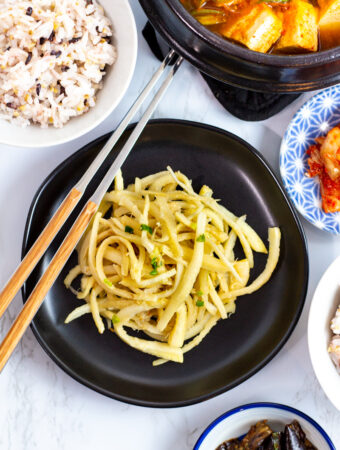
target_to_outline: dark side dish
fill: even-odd
[[[180,0],[183,5],[200,23],[216,33],[224,37],[255,51],[265,53],[269,52],[280,53],[299,53],[314,52],[337,46],[340,42],[340,0],[270,0]]]
[[[286,425],[283,432],[276,432],[271,429],[267,423],[267,420],[262,420],[252,426],[248,433],[244,437],[242,440],[235,438],[227,441],[218,446],[216,450],[318,450],[307,438],[298,421],[294,420],[291,424]]]

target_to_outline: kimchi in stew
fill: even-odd
[[[255,51],[265,53],[283,53],[290,54],[314,52],[331,48],[340,44],[340,0],[314,0],[310,1],[300,0],[274,0],[269,2],[260,0],[180,0],[183,5],[200,23],[216,33],[224,37]]]

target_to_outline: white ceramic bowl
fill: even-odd
[[[336,450],[328,435],[313,419],[301,412],[293,408],[284,405],[271,403],[253,403],[236,408],[224,414],[215,420],[203,433],[195,445],[194,450],[214,450],[225,441],[237,437],[243,436],[249,431],[250,427],[260,420],[268,419],[268,424],[276,431],[282,431],[285,425],[292,422],[294,419],[298,420],[311,443],[320,450]]]
[[[131,81],[136,62],[137,50],[137,34],[135,21],[128,0],[99,0],[100,4],[104,7],[106,15],[110,18],[114,32],[113,41],[117,51],[117,59],[114,65],[108,69],[107,73],[103,79],[103,89],[98,92],[96,105],[88,112],[75,118],[71,118],[63,127],[59,129],[52,127],[42,128],[37,125],[31,125],[25,128],[11,124],[4,120],[0,120],[0,143],[14,146],[33,147],[46,147],[61,144],[77,138],[85,134],[100,124],[117,106],[126,92]]]
[[[311,305],[309,314],[308,327],[308,340],[310,356],[314,370],[319,382],[325,393],[336,408],[340,411],[340,375],[337,371],[327,351],[330,339],[332,335],[330,328],[330,323],[340,303],[340,280],[339,276],[340,270],[340,257],[338,257],[328,268],[322,277],[315,291]]]

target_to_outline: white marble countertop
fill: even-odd
[[[336,446],[340,448],[340,414],[326,398],[313,372],[308,352],[306,330],[309,307],[314,290],[325,269],[340,253],[340,239],[318,230],[302,219],[309,245],[310,265],[310,278],[308,294],[302,317],[288,342],[275,358],[257,374],[233,390],[200,404],[183,408],[159,410],[128,405],[105,397],[77,383],[52,362],[39,345],[29,329],[0,377],[0,449],[7,450],[68,450],[108,448],[119,450],[150,450],[191,449],[204,428],[215,418],[229,409],[248,402],[263,401],[281,402],[298,408],[313,417],[326,429]],[[128,92],[118,109],[97,129],[70,144],[46,149],[32,149],[0,147],[0,209],[1,213],[0,232],[0,287],[4,284],[19,261],[25,221],[32,198],[44,178],[64,159],[85,144],[113,128],[134,100],[159,63],[152,55],[142,37],[141,30],[146,20],[137,0],[130,0],[134,11],[139,32],[139,54],[135,76]],[[155,114],[155,118],[181,118],[215,125],[239,135],[262,152],[277,173],[280,138],[294,113],[310,94],[302,96],[283,112],[265,122],[249,123],[238,120],[227,113],[214,98],[198,72],[185,63]],[[21,295],[17,296],[0,324],[0,339],[6,331],[22,305]]]

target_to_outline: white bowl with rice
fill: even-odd
[[[114,110],[124,95],[130,83],[134,71],[137,52],[137,33],[133,14],[127,0],[20,0],[0,0],[0,143],[17,146],[32,147],[44,147],[65,143],[85,134],[97,126]]]

